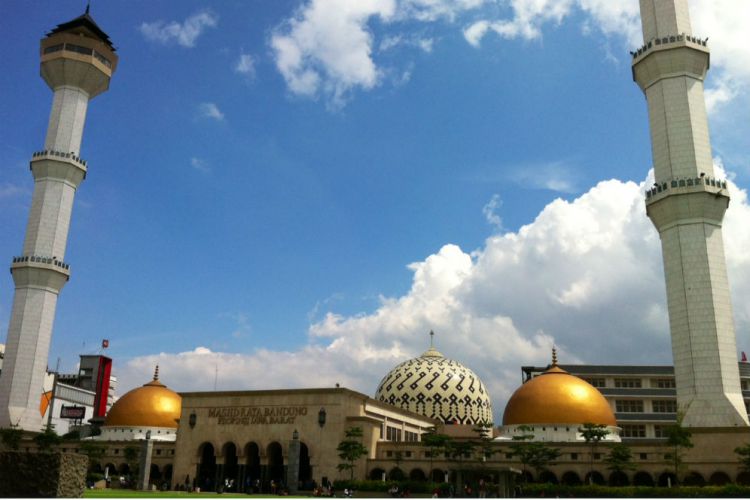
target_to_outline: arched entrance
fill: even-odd
[[[620,486],[629,486],[629,481],[628,477],[626,473],[622,471],[615,471],[610,474],[609,479],[609,485],[617,487]]]
[[[214,446],[210,443],[205,442],[199,447],[200,462],[198,468],[198,474],[196,480],[196,485],[200,487],[202,491],[215,491],[216,487],[216,474],[217,470],[215,452]]]
[[[435,468],[432,472],[432,482],[438,483],[442,483],[445,482],[445,472],[444,470]]]
[[[301,442],[300,445],[299,468],[299,480],[303,486],[304,489],[312,489],[312,468],[310,462],[310,457],[309,450],[306,444]]]
[[[671,472],[664,472],[659,476],[658,481],[658,486],[662,487],[675,486],[677,483],[675,475]]]
[[[552,472],[548,470],[545,470],[540,473],[539,480],[540,483],[543,483],[558,484],[558,479],[556,475]]]
[[[684,486],[705,486],[706,482],[703,476],[699,472],[692,471],[686,476],[683,482]]]
[[[254,442],[251,442],[245,445],[246,470],[244,484],[244,489],[245,493],[260,493],[261,470],[260,457],[260,449],[258,444]]]
[[[585,484],[590,484],[592,483],[598,485],[605,485],[606,481],[600,472],[596,471],[592,471],[587,473],[585,477]]]
[[[417,468],[410,470],[409,477],[410,481],[426,481],[426,477],[425,473],[421,469]]]
[[[564,473],[561,479],[562,484],[566,485],[575,486],[582,484],[580,477],[575,471],[569,471]]]
[[[376,468],[371,470],[369,475],[369,479],[375,481],[382,481],[384,478],[385,471],[380,468]]]
[[[750,485],[750,471],[742,471],[744,472],[740,472],[737,476],[736,482],[739,484],[744,485]]]
[[[160,485],[162,478],[162,474],[159,466],[155,464],[151,464],[150,471],[149,482],[158,486]]]
[[[633,486],[654,486],[654,480],[651,474],[647,472],[643,471],[639,471],[634,475],[633,480]]]
[[[164,466],[163,471],[163,477],[166,482],[171,483],[173,470],[173,466],[172,464],[168,464]]]
[[[722,486],[727,484],[731,482],[731,478],[726,473],[721,471],[717,471],[712,474],[709,479],[709,484],[718,486]]]
[[[238,458],[236,445],[232,442],[225,443],[222,449],[222,454],[224,458],[224,462],[220,479],[222,482],[222,486],[225,491],[233,492],[238,491],[239,475]]]
[[[388,480],[399,481],[404,480],[406,477],[405,473],[400,468],[396,467],[395,467],[390,470],[390,471],[388,475]]]
[[[272,442],[267,446],[268,470],[268,474],[267,478],[269,485],[269,491],[276,493],[270,489],[272,480],[274,485],[278,486],[284,483],[284,468],[283,453],[281,445],[277,442]]]

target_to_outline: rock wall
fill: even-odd
[[[88,456],[69,453],[35,453],[16,451],[5,451],[0,453],[0,497],[82,497],[85,489],[85,482],[88,465]]]

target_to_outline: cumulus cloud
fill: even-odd
[[[205,10],[196,13],[187,18],[181,23],[177,21],[166,22],[161,20],[153,22],[143,22],[138,29],[147,40],[156,41],[164,44],[175,43],[184,47],[194,47],[198,38],[206,29],[215,27],[218,23],[218,16],[209,10]]]
[[[384,374],[399,362],[423,352],[429,344],[428,331],[435,330],[437,349],[477,371],[492,395],[497,421],[510,394],[520,383],[520,365],[549,363],[551,345],[558,345],[562,363],[671,363],[671,354],[659,236],[644,213],[643,190],[653,182],[651,175],[643,183],[604,180],[573,200],[557,199],[547,205],[534,220],[517,231],[492,235],[480,249],[469,252],[449,243],[422,261],[408,265],[413,274],[410,290],[400,297],[381,297],[378,307],[369,313],[346,316],[330,310],[311,325],[305,346],[293,351],[260,350],[247,354],[230,354],[202,348],[182,353],[164,353],[132,359],[118,374],[123,390],[143,383],[157,362],[162,368],[165,382],[179,390],[211,390],[215,366],[219,367],[219,389],[248,389],[294,387],[332,387],[336,382],[371,395]],[[731,184],[732,202],[725,218],[724,238],[738,332],[746,332],[750,326],[750,230],[750,208],[746,192]],[[740,344],[750,341],[744,333],[737,336]]]
[[[255,74],[255,61],[251,54],[240,54],[234,67],[234,71],[245,76],[250,79],[254,78]]]
[[[213,119],[217,121],[223,121],[225,116],[215,103],[209,102],[206,102],[199,104],[198,109],[201,116]]]

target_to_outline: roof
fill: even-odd
[[[48,33],[47,38],[55,34],[64,32],[71,31],[77,28],[85,28],[97,38],[104,43],[113,51],[116,51],[109,37],[96,23],[89,13],[89,9],[87,6],[86,11],[83,15],[79,16],[68,22],[60,24]]]

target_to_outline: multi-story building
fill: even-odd
[[[620,436],[625,442],[642,439],[658,439],[665,438],[664,431],[665,427],[676,422],[678,411],[684,411],[677,404],[674,368],[670,366],[647,365],[559,365],[562,369],[585,380],[599,390],[609,403],[614,413],[621,431]],[[750,407],[750,363],[740,361],[739,369],[742,392],[746,410]],[[523,382],[542,374],[549,367],[523,366],[522,371]]]

